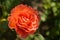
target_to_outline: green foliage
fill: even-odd
[[[35,35],[31,35],[24,40],[45,40],[45,38],[40,34],[33,34]]]

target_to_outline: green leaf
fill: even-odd
[[[51,3],[51,7],[53,7],[57,5],[55,4],[57,3],[53,2]]]
[[[35,40],[45,40],[45,39],[41,34],[37,34],[39,35],[35,37]]]

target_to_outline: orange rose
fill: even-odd
[[[11,14],[8,18],[9,24],[8,24],[10,29],[15,29],[16,33],[21,37],[25,38],[26,37],[30,34],[32,34],[38,29],[40,18],[38,12],[34,9],[29,6],[21,4],[17,6],[11,10]]]

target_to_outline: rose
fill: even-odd
[[[31,34],[36,33],[34,32],[38,29],[39,23],[40,19],[39,21],[40,17],[37,11],[29,6],[21,4],[19,5],[18,5],[14,8],[11,10],[11,14],[8,18],[9,24],[8,25],[10,29],[15,29],[16,32],[19,36],[24,38]]]

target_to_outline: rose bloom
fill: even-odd
[[[21,4],[19,5],[18,5],[14,8],[11,10],[11,13],[9,17],[8,16],[8,21],[9,21],[8,25],[10,29],[15,29],[16,33],[20,36],[18,37],[26,38],[28,35],[33,34],[34,34],[37,29],[38,29],[40,18],[38,11],[37,11],[31,7],[26,5]]]

